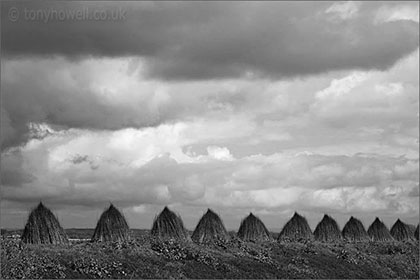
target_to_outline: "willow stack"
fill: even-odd
[[[151,232],[152,236],[157,238],[164,239],[190,240],[188,233],[184,227],[181,217],[174,213],[166,206],[162,211],[154,220]]]
[[[281,241],[300,241],[311,240],[313,239],[313,235],[308,223],[306,219],[302,216],[295,212],[294,216],[285,224],[282,230],[279,235],[278,240]]]
[[[58,220],[51,211],[40,202],[38,206],[33,210],[31,212],[29,216],[22,235],[21,239],[23,243],[36,244],[68,244],[68,238],[64,230],[61,226]]]
[[[272,239],[270,233],[267,229],[263,222],[257,217],[251,213],[246,217],[246,218],[242,220],[238,231],[237,236],[244,241],[268,241]]]
[[[97,242],[115,241],[119,242],[129,240],[129,227],[122,213],[112,204],[105,210],[98,221],[93,235],[90,241]]]

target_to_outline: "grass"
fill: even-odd
[[[221,278],[251,279],[266,278],[324,278],[334,279],[345,278],[349,279],[360,278],[405,278],[414,279],[419,277],[419,241],[401,242],[378,242],[356,243],[337,242],[328,244],[312,241],[304,243],[266,242],[259,243],[243,242],[236,238],[226,241],[219,241],[213,244],[204,246],[189,242],[179,242],[172,240],[161,240],[151,239],[148,230],[131,230],[132,240],[127,242],[109,242],[105,243],[73,242],[69,245],[54,246],[50,245],[22,245],[18,239],[2,236],[1,245],[1,279],[11,279],[68,278],[72,279],[101,278],[127,279],[136,278],[192,278],[196,279]],[[72,229],[66,231],[70,238],[85,239],[90,237],[93,231]]]

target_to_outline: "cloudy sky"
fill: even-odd
[[[277,231],[295,211],[305,215],[313,229],[324,213],[330,213],[342,226],[351,215],[358,217],[368,226],[377,215],[390,226],[397,217],[417,225],[419,217],[419,2],[303,2],[209,2],[205,3],[159,2],[73,2],[2,2],[1,79],[1,227],[23,228],[29,210],[41,200],[55,211],[64,227],[94,227],[101,212],[111,201],[122,209],[132,228],[150,228],[153,218],[166,204],[181,214],[187,227],[193,229],[208,206],[220,214],[228,229],[237,229],[241,219],[251,211],[260,216],[269,228]],[[107,20],[42,18],[39,11],[56,11],[120,12],[122,17]],[[18,11],[18,17],[10,18],[12,8]]]

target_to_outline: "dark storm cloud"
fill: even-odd
[[[1,144],[3,149],[23,144],[29,139],[41,139],[58,131],[63,131],[70,128],[78,128],[92,130],[117,130],[129,127],[151,127],[180,120],[187,116],[201,115],[210,110],[222,110],[226,107],[233,107],[245,103],[243,97],[239,97],[239,93],[228,93],[225,97],[223,86],[201,82],[202,87],[198,93],[199,84],[182,84],[170,85],[158,82],[148,82],[126,74],[125,70],[126,66],[124,59],[86,60],[76,63],[61,58],[53,59],[44,59],[30,58],[28,59],[13,59],[4,61],[2,70],[1,99]],[[215,91],[217,96],[212,97]]]
[[[24,62],[8,63],[2,70],[2,103],[1,107],[2,121],[2,149],[24,143],[27,139],[38,138],[40,133],[37,128],[28,126],[29,123],[40,123],[45,122],[65,128],[118,129],[122,127],[155,125],[157,121],[152,119],[147,113],[136,114],[133,110],[129,110],[125,107],[116,105],[111,102],[105,102],[103,97],[96,95],[90,84],[83,80],[83,74],[77,75],[76,71],[67,74],[63,61],[51,61],[33,62],[22,61]],[[147,111],[139,106],[141,112]],[[71,76],[69,81],[66,75]],[[72,64],[66,64],[69,68]]]
[[[19,187],[23,184],[31,183],[36,180],[36,176],[32,174],[27,172],[22,168],[23,164],[23,159],[22,154],[18,151],[16,151],[2,156],[2,160],[0,162],[0,182],[2,186],[10,186]]]
[[[183,120],[192,116],[204,116],[208,111],[221,112],[225,110],[231,111],[245,106],[254,89],[261,89],[257,86],[244,86],[246,90],[233,90],[222,83],[202,81],[197,83],[164,83],[160,81],[150,81],[139,78],[134,74],[127,74],[131,58],[113,59],[96,59],[74,62],[61,58],[50,59],[29,58],[25,59],[12,59],[3,61],[1,92],[1,142],[2,150],[25,143],[29,139],[40,139],[58,131],[63,131],[70,128],[77,128],[91,130],[117,130],[129,127],[143,128]]]
[[[175,3],[163,2],[153,3],[141,2],[80,2],[26,3],[4,2],[2,12],[2,51],[9,56],[34,56],[63,55],[73,59],[88,56],[121,56],[130,55],[146,57],[148,73],[154,77],[168,79],[209,79],[247,76],[288,77],[320,73],[333,70],[350,69],[385,69],[394,64],[396,60],[417,49],[419,37],[418,23],[408,20],[400,20],[389,22],[375,22],[376,13],[383,3],[358,3],[350,15],[326,13],[332,2],[313,3],[267,2],[222,2]],[[75,10],[87,7],[91,10],[126,11],[120,19],[115,21],[99,21],[51,20],[46,23],[28,21],[23,18],[25,10],[53,9],[58,10]],[[20,12],[19,21],[11,22],[7,17],[11,7],[17,7]],[[418,2],[404,5],[418,6]]]

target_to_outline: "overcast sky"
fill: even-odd
[[[228,229],[238,229],[240,221],[251,211],[262,219],[270,229],[279,230],[296,210],[307,217],[313,230],[325,212],[331,214],[342,227],[351,215],[359,217],[367,227],[377,215],[389,226],[398,218],[416,225],[419,219],[419,2],[413,2],[212,2],[72,2],[2,2],[1,126],[1,227],[23,228],[29,211],[41,200],[57,214],[63,227],[94,227],[101,212],[112,202],[124,212],[131,228],[150,228],[154,217],[166,204],[181,215],[188,229],[192,229],[208,207],[219,213]],[[121,11],[121,17],[113,20],[84,20],[31,18],[31,11]],[[18,17],[11,18],[11,9],[18,10]]]

